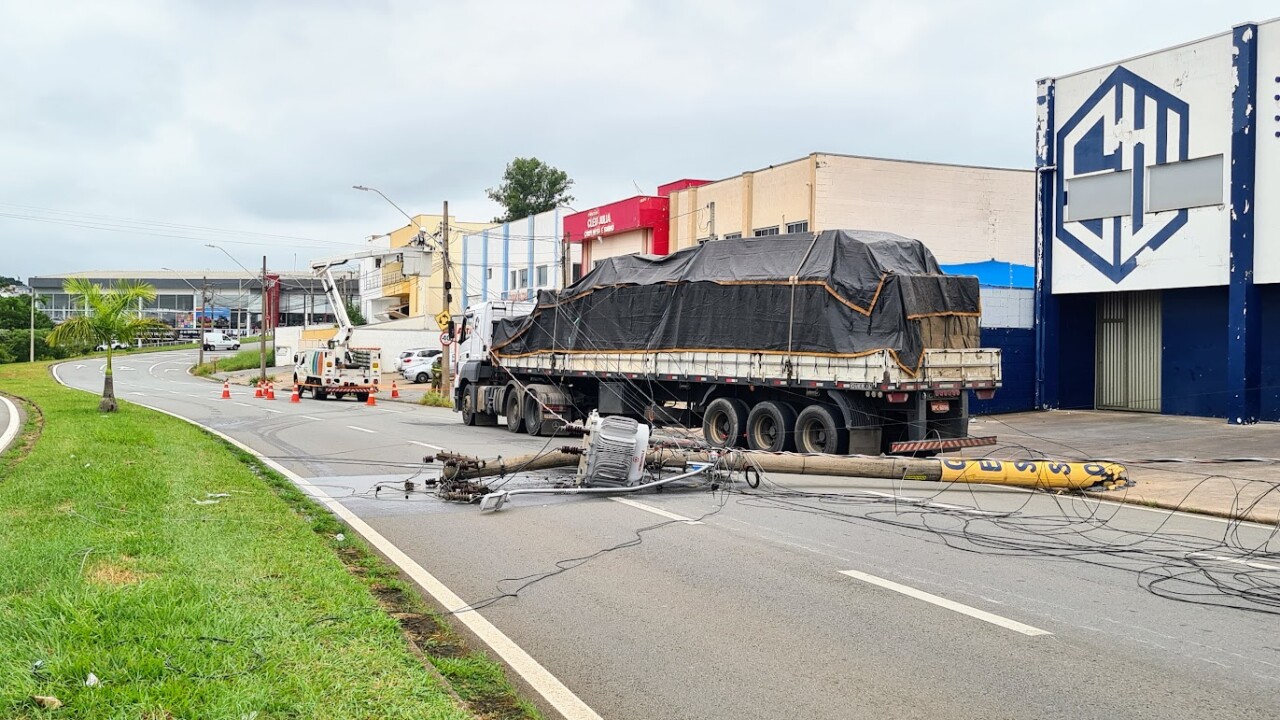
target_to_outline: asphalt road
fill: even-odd
[[[1280,617],[1218,605],[1237,601],[1210,580],[1278,595],[1280,561],[1246,556],[1247,549],[1280,550],[1269,528],[1083,499],[977,486],[949,489],[846,478],[773,478],[757,493],[692,490],[643,495],[637,505],[597,498],[515,497],[502,512],[481,515],[475,506],[448,504],[425,494],[370,490],[379,482],[399,482],[421,470],[409,466],[439,448],[479,455],[537,452],[547,441],[491,428],[465,428],[450,411],[384,402],[372,408],[349,401],[255,401],[240,387],[232,400],[217,399],[222,386],[187,375],[194,351],[122,357],[115,376],[118,397],[182,414],[244,442],[318,484],[470,603],[481,603],[520,584],[501,580],[556,570],[558,561],[586,556],[641,536],[640,543],[604,553],[483,608],[482,613],[604,718],[1115,718],[1275,717],[1280,706]],[[60,365],[60,378],[76,387],[100,390],[100,360]],[[1160,596],[1200,593],[1198,604]],[[1208,573],[1160,581],[1200,566]],[[670,522],[670,514],[700,522]]]

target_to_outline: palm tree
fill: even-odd
[[[72,278],[64,282],[64,291],[71,296],[76,307],[86,311],[61,323],[50,332],[47,341],[50,345],[89,347],[105,344],[107,351],[102,398],[98,407],[101,412],[113,412],[117,410],[113,381],[113,341],[130,344],[139,336],[153,330],[169,328],[159,320],[142,318],[137,306],[143,301],[153,301],[156,296],[155,287],[141,281],[125,280],[114,282],[106,290],[85,278]]]

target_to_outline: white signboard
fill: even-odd
[[[1231,34],[1210,39],[1056,80],[1054,151],[1058,170],[1054,206],[1052,285],[1054,293],[1106,292],[1220,285],[1228,283],[1229,217],[1228,211],[1233,75]]]

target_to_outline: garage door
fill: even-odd
[[[1097,296],[1097,326],[1095,406],[1100,409],[1161,412],[1161,296],[1159,291],[1129,293],[1114,293]]]

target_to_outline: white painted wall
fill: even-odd
[[[1101,238],[1082,223],[1066,222],[1062,230],[1076,237],[1103,261],[1119,266],[1132,257],[1137,265],[1124,277],[1115,279],[1083,259],[1082,254],[1068,246],[1056,231],[1053,241],[1053,292],[1058,293],[1106,292],[1221,285],[1228,283],[1229,192],[1231,96],[1234,81],[1231,33],[1056,79],[1055,125],[1059,133],[1120,65],[1189,105],[1186,127],[1189,137],[1186,157],[1180,155],[1175,138],[1181,127],[1176,118],[1168,120],[1170,141],[1167,162],[1223,155],[1223,205],[1187,209],[1187,223],[1155,249],[1148,245],[1179,211],[1140,214],[1142,227],[1135,233],[1133,217],[1120,217],[1118,235],[1113,218],[1103,219]],[[1134,147],[1141,142],[1146,156],[1139,172],[1156,163],[1156,107],[1154,101],[1143,103],[1147,121],[1143,129],[1135,129],[1135,95],[1132,88],[1121,88],[1121,115],[1115,113],[1116,91],[1111,91],[1089,110],[1075,131],[1066,133],[1064,151],[1057,159],[1057,182],[1091,174],[1076,171],[1073,147],[1101,119],[1106,152],[1120,152],[1123,170],[1133,170]]]
[[[1000,328],[1021,328],[1028,329],[1034,327],[1034,289],[1025,288],[999,288],[982,286],[981,291],[981,310],[980,323],[981,327]]]
[[[942,264],[996,260],[1030,265],[1034,262],[1035,175],[1032,171],[959,166],[820,154],[816,171],[815,221],[811,230],[854,229],[886,231],[922,240]]]
[[[1255,229],[1255,281],[1259,283],[1280,283],[1280,19],[1258,26],[1258,80],[1257,143]]]
[[[464,236],[460,255],[454,261],[457,265],[462,286],[454,294],[460,300],[464,295],[468,306],[489,299],[501,299],[506,294],[526,292],[540,288],[556,288],[561,286],[560,252],[563,235],[563,217],[571,211],[561,208]],[[513,285],[511,271],[527,270],[527,287],[517,287],[519,280]],[[579,262],[581,248],[570,244],[569,263]],[[538,267],[546,267],[546,283],[538,283]],[[506,250],[506,260],[504,264],[504,246]],[[484,250],[488,246],[487,260]]]

